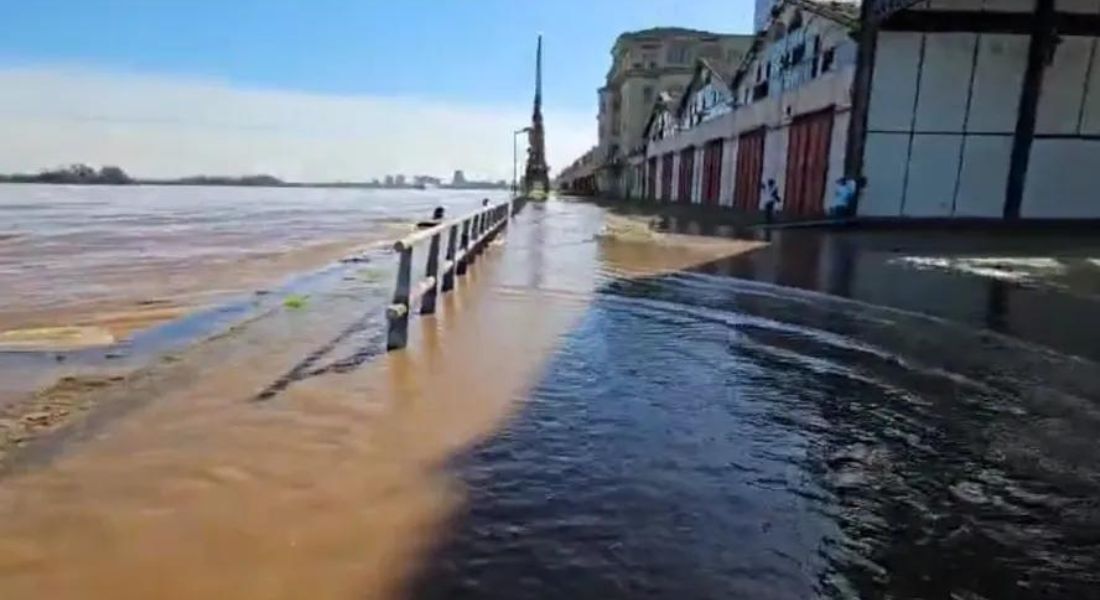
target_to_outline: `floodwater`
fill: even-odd
[[[180,315],[167,309],[214,302],[229,293],[269,285],[292,273],[316,268],[381,240],[394,238],[413,221],[427,217],[438,203],[455,210],[474,206],[484,193],[472,192],[331,189],[162,186],[61,186],[0,184],[0,287],[5,293],[0,312],[0,331],[22,327],[42,327],[91,322],[123,334]]]
[[[476,206],[485,195],[499,201],[500,192],[162,186],[69,186],[0,184],[0,357],[0,396],[0,406],[60,376],[82,374],[84,366],[121,365],[123,357],[139,361],[152,351],[164,351],[201,335],[240,318],[253,309],[251,293],[281,291],[292,278],[392,241],[441,204],[453,214]],[[23,349],[57,350],[59,363],[40,361]]]
[[[975,322],[950,307],[984,299],[932,302],[921,312],[903,286],[921,290],[942,276],[884,260],[882,268],[841,268],[794,237],[785,242],[655,246],[600,238],[604,212],[590,205],[554,202],[530,205],[441,303],[439,315],[414,319],[408,351],[379,353],[389,279],[354,277],[354,268],[314,289],[306,310],[279,310],[110,387],[82,426],[32,443],[0,484],[0,598],[53,598],[451,598],[1079,598],[1100,597],[1100,368],[1077,348],[1077,335],[1019,336],[1001,326],[1043,315],[1016,297],[1034,290],[1008,284],[996,320]],[[874,304],[858,293],[834,295],[724,275],[739,265],[781,265],[777,276],[825,283],[836,292],[872,289],[883,274],[908,305]]]

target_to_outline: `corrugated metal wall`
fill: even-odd
[[[829,161],[833,122],[833,110],[831,109],[797,117],[790,126],[783,205],[784,215],[803,217],[824,214],[824,198]]]
[[[759,203],[764,152],[765,129],[761,128],[741,135],[739,139],[736,162],[737,166],[735,180],[735,207],[740,210],[755,211],[759,209]]]
[[[723,139],[709,141],[705,146],[704,151],[702,181],[702,204],[713,206],[718,205],[721,187]]]

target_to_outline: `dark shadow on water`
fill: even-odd
[[[444,542],[408,591],[409,598],[1087,598],[1100,596],[1100,447],[1100,374],[1095,364],[979,328],[1019,333],[1017,289],[963,278],[960,290],[920,290],[931,281],[891,272],[884,262],[866,259],[863,249],[823,238],[700,266],[693,272],[611,282],[602,288],[580,325],[569,334],[512,423],[450,465],[468,495]],[[866,303],[886,299],[881,304],[941,315],[943,320]],[[1051,346],[1079,350],[1076,336]],[[793,287],[851,296],[856,303]]]
[[[1090,247],[1100,257],[1100,241],[1092,237],[1078,238],[1057,237],[1042,233],[1021,240],[1021,235],[996,234],[965,236],[916,232],[843,232],[837,231],[774,231],[772,245],[755,251],[691,267],[692,272],[728,276],[831,294],[870,304],[924,314],[1006,334],[1063,352],[1100,361],[1100,347],[1093,332],[1100,328],[1100,294],[1082,295],[1052,288],[932,269],[919,269],[899,263],[906,256],[1024,255]]]

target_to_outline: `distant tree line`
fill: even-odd
[[[23,183],[87,184],[122,185],[134,183],[133,179],[121,168],[114,166],[104,166],[99,169],[83,164],[76,164],[61,168],[42,171],[36,174],[24,174],[0,175],[0,181]]]
[[[200,175],[171,179],[156,179],[134,178],[117,166],[104,166],[98,169],[81,163],[55,169],[44,170],[36,174],[0,174],[0,182],[23,183],[102,185],[156,184],[161,185],[232,186],[284,187],[392,188],[412,188],[425,189],[431,187],[458,189],[506,189],[509,185],[504,181],[468,181],[459,176],[450,184],[444,183],[438,178],[417,175],[409,184],[402,178],[400,183],[391,175],[384,184],[376,179],[370,182],[286,182],[274,176],[263,174],[239,176],[220,176]]]
[[[133,178],[122,169],[116,166],[104,166],[98,169],[85,164],[79,163],[60,168],[44,170],[36,174],[24,174],[0,175],[0,182],[99,185],[122,185],[146,183],[172,185],[215,185],[238,186],[282,186],[287,184],[279,179],[269,175],[225,176],[209,176],[203,175],[172,179],[159,180]]]
[[[224,176],[205,176],[201,175],[155,182],[162,184],[195,185],[204,185],[245,186],[264,186],[271,187],[284,186],[289,184],[273,176],[267,175],[254,175],[234,177]]]

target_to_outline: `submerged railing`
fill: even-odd
[[[402,348],[407,344],[408,324],[413,305],[419,299],[421,315],[435,313],[437,296],[453,289],[455,277],[464,275],[468,267],[488,244],[505,226],[518,207],[520,200],[510,200],[478,210],[462,217],[443,222],[409,235],[395,243],[394,248],[399,255],[396,284],[392,302],[387,309],[388,328],[387,351]],[[412,277],[414,248],[425,241],[429,241],[424,278],[414,282]],[[441,240],[444,233],[448,233],[444,257],[440,262]]]

